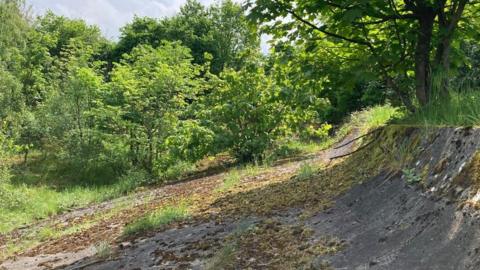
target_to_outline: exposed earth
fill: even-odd
[[[358,132],[353,132],[335,147],[298,160],[288,160],[270,168],[242,174],[240,182],[226,191],[220,191],[226,172],[137,193],[131,196],[68,213],[16,231],[0,239],[0,243],[19,243],[34,231],[39,231],[46,227],[54,227],[60,230],[77,226],[80,230],[47,239],[40,244],[9,258],[0,265],[1,269],[270,269],[480,269],[480,222],[478,208],[480,182],[478,149],[480,145],[480,130],[468,128],[439,128],[428,130],[418,128],[388,127],[374,132],[360,140]],[[126,237],[122,236],[122,227],[149,212],[167,205],[177,204],[188,199],[191,214],[190,218],[175,222],[150,233]],[[299,170],[307,162],[318,169],[312,176],[304,180],[298,176]],[[110,248],[108,256],[98,256],[98,243],[107,243]]]

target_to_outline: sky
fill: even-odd
[[[65,16],[71,18],[79,18],[83,19],[89,24],[94,24],[99,26],[105,36],[110,39],[115,40],[119,37],[119,32],[120,28],[132,20],[135,15],[154,17],[158,18],[171,16],[178,12],[180,8],[187,0],[27,0],[27,5],[29,5],[35,15],[40,15],[51,9],[56,14]],[[266,42],[268,38],[265,35],[262,39],[262,51],[266,52],[268,49]],[[209,5],[215,2],[215,0],[198,0],[205,5]]]

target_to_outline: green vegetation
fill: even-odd
[[[355,127],[360,129],[361,132],[365,132],[369,130],[383,126],[395,119],[403,118],[404,113],[397,108],[393,107],[389,104],[382,106],[375,106],[358,112],[354,112],[351,116],[350,122],[349,123]]]
[[[77,187],[60,190],[56,190],[45,186],[4,184],[0,190],[0,201],[3,205],[0,209],[0,220],[4,220],[0,225],[0,233],[7,232],[23,224],[27,224],[39,219],[54,215],[73,208],[79,207],[117,197],[127,194],[144,183],[145,174],[136,172],[125,175],[116,183],[112,185],[100,187]]]
[[[406,168],[402,170],[403,175],[407,183],[412,185],[420,182],[421,181],[421,177],[420,176],[416,174],[415,169],[406,169]]]
[[[96,255],[98,258],[103,259],[108,259],[112,254],[112,249],[109,243],[103,241],[95,245]]]
[[[304,164],[303,162],[297,172],[296,178],[301,181],[306,180],[311,178],[315,175],[316,171],[316,169],[310,164],[305,162]]]
[[[240,169],[227,174],[220,192],[233,189],[242,177],[260,174],[266,165],[318,152],[330,146],[353,131],[363,133],[390,123],[405,125],[475,126],[480,124],[479,64],[480,52],[476,45],[478,3],[461,0],[370,1],[248,0],[242,5],[230,0],[224,0],[207,7],[195,0],[188,0],[177,15],[166,18],[137,17],[122,28],[118,43],[103,37],[98,26],[89,25],[81,19],[70,19],[50,12],[31,19],[23,0],[0,0],[0,161],[0,233],[5,233],[26,224],[78,207],[130,194],[143,187],[179,180],[198,171],[202,161],[226,154]],[[393,153],[395,172],[403,169],[409,152],[399,146],[398,152]],[[266,33],[272,36],[270,54],[261,54],[260,35]],[[300,180],[310,178],[316,171],[304,164],[298,172]],[[144,218],[138,228],[157,222],[154,218]]]
[[[226,245],[217,252],[209,261],[205,267],[205,269],[209,270],[234,268],[235,265],[236,247],[232,245]]]
[[[170,223],[175,221],[179,221],[185,219],[189,217],[188,209],[188,205],[185,203],[180,203],[175,206],[167,206],[147,215],[147,216],[141,218],[133,223],[129,224],[124,228],[123,235],[126,236],[131,236],[137,234],[162,228]]]
[[[237,170],[232,170],[234,171],[230,171],[224,178],[222,186],[217,189],[218,192],[223,192],[229,190],[239,183],[241,179],[241,175],[240,174]]]
[[[452,127],[461,126],[480,126],[480,92],[477,90],[469,90],[467,91],[449,93],[448,97],[444,97],[431,103],[419,110],[414,114],[410,115],[405,119],[401,120],[400,123],[414,125],[437,126],[448,126]]]

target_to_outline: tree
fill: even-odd
[[[426,105],[432,97],[432,72],[448,73],[450,65],[450,53],[457,28],[465,14],[471,15],[476,6],[476,2],[465,0],[389,0],[361,1],[357,0],[337,1],[323,0],[319,1],[307,0],[284,1],[280,0],[249,0],[248,5],[251,11],[251,17],[261,23],[271,22],[265,26],[265,30],[277,35],[277,37],[288,35],[291,40],[305,39],[309,40],[320,39],[327,39],[342,47],[353,48],[368,53],[368,58],[375,63],[388,87],[393,89],[408,109],[415,110],[408,94],[396,83],[395,76],[399,74],[407,79],[411,70],[414,74],[416,98],[421,106]],[[445,79],[441,90],[446,92],[447,84]]]
[[[209,11],[209,16],[212,22],[211,39],[209,43],[213,57],[212,64],[212,72],[218,74],[226,67],[237,69],[241,67],[242,62],[241,53],[250,50],[259,48],[259,35],[255,26],[249,24],[242,7],[230,0],[224,0],[218,5],[212,6]]]
[[[367,61],[362,61],[362,56],[356,50],[332,49],[333,44],[325,40],[316,41],[303,44],[294,45],[287,43],[277,45],[274,53],[269,56],[272,66],[271,71],[282,90],[280,97],[291,109],[291,120],[289,125],[300,132],[305,129],[306,125],[320,125],[326,122],[336,124],[342,121],[345,116],[354,111],[367,107],[383,103],[388,96],[395,104],[396,99],[390,95],[382,88],[380,79],[373,65]]]
[[[109,105],[120,108],[122,121],[118,124],[122,125],[121,129],[125,131],[129,138],[130,155],[133,163],[142,167],[151,173],[156,173],[156,169],[161,168],[163,155],[167,151],[166,140],[177,127],[184,109],[195,94],[199,82],[195,80],[199,73],[199,69],[191,63],[192,59],[188,48],[183,47],[177,43],[165,43],[157,48],[145,45],[137,47],[119,64],[115,66],[111,76]]]
[[[228,69],[223,72],[219,80],[211,82],[216,84],[211,94],[206,97],[205,116],[209,121],[209,125],[216,135],[216,147],[219,152],[228,150],[241,162],[261,160],[265,151],[271,146],[282,132],[284,118],[288,116],[288,108],[277,99],[280,91],[273,78],[267,75],[261,63],[251,60],[239,71]]]
[[[80,19],[70,19],[63,16],[59,16],[50,11],[49,11],[35,22],[35,28],[38,33],[42,34],[46,44],[48,45],[49,52],[52,57],[62,57],[62,52],[76,43],[81,43],[92,48],[95,56],[106,42],[108,43],[101,33],[100,29],[96,26],[87,25],[86,22]]]
[[[135,17],[132,23],[126,25],[122,30],[121,38],[114,50],[112,61],[120,61],[122,55],[130,53],[132,49],[141,44],[157,47],[161,45],[163,41],[179,41],[185,46],[189,48],[193,57],[193,63],[200,65],[206,64],[209,60],[204,58],[206,52],[213,56],[211,71],[216,74],[220,73],[224,67],[238,67],[240,63],[238,56],[241,51],[259,47],[259,40],[257,30],[249,24],[241,6],[229,0],[222,1],[220,4],[207,8],[195,0],[188,0],[177,15],[170,18],[156,19]]]

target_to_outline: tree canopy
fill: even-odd
[[[251,11],[250,16],[258,22],[264,24],[264,30],[279,38],[287,36],[291,40],[297,43],[308,42],[310,46],[339,46],[346,51],[346,57],[353,50],[361,51],[363,55],[378,71],[386,86],[395,91],[397,95],[410,110],[414,110],[410,93],[404,82],[413,80],[416,99],[421,106],[427,104],[434,93],[432,89],[434,76],[444,74],[438,92],[445,92],[448,86],[448,78],[452,63],[450,55],[459,51],[458,37],[460,32],[463,36],[476,35],[478,30],[475,24],[468,23],[477,10],[477,2],[466,0],[419,0],[359,1],[355,0],[343,1],[319,1],[299,0],[293,1],[271,0],[249,0],[248,5]]]

